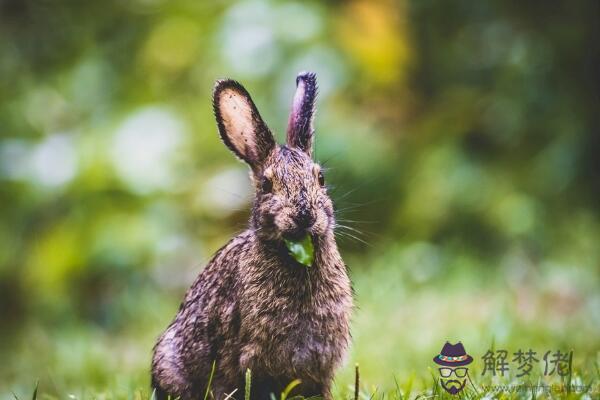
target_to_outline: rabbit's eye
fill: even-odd
[[[273,185],[272,181],[268,178],[263,176],[262,180],[261,181],[261,188],[264,193],[271,193],[273,186]]]
[[[319,171],[318,174],[318,180],[319,184],[321,187],[325,186],[325,179],[323,174],[322,171]]]

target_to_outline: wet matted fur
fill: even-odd
[[[256,193],[248,229],[234,238],[215,254],[188,291],[174,320],[160,337],[154,349],[152,365],[152,384],[159,398],[169,395],[185,400],[203,397],[214,361],[216,366],[210,389],[214,398],[220,400],[235,391],[231,398],[244,399],[244,376],[247,369],[252,371],[251,399],[268,399],[271,392],[277,395],[295,378],[302,382],[291,394],[331,398],[330,389],[335,369],[341,364],[349,344],[349,320],[352,307],[352,292],[345,265],[338,251],[334,235],[335,222],[332,202],[328,196],[320,166],[312,160],[314,106],[316,95],[316,76],[311,73],[301,73],[297,78],[297,88],[288,125],[286,145],[277,145],[247,91],[237,82],[230,80],[217,81],[213,95],[213,104],[220,135],[227,147],[250,166]],[[298,238],[307,234],[312,237],[315,253],[313,266],[302,266],[289,255],[283,239]]]

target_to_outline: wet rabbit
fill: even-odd
[[[174,320],[156,343],[152,363],[152,384],[159,397],[174,396],[185,400],[203,397],[214,361],[216,366],[210,389],[214,398],[220,400],[235,391],[231,398],[244,398],[244,376],[247,369],[252,372],[251,399],[268,399],[271,393],[278,395],[294,378],[302,381],[291,394],[331,398],[330,389],[335,370],[340,365],[349,344],[349,319],[352,306],[352,297],[349,279],[334,238],[335,221],[332,202],[328,196],[321,168],[312,158],[316,88],[316,75],[302,72],[296,79],[297,86],[287,129],[287,144],[278,146],[245,88],[233,80],[218,81],[214,89],[213,104],[220,136],[227,147],[250,166],[252,179],[256,192],[248,229],[234,238],[216,253],[188,291]],[[286,243],[308,237],[314,249],[313,261],[308,267],[295,260]]]

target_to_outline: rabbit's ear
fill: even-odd
[[[275,141],[267,126],[263,121],[249,94],[243,86],[234,80],[221,80],[216,83],[213,93],[213,107],[220,135],[225,144],[240,158],[254,168],[259,166],[275,146]]]
[[[316,74],[309,72],[301,72],[296,79],[297,88],[294,96],[287,129],[287,142],[289,146],[299,148],[311,156],[312,153],[312,147],[314,132],[313,121],[315,110],[315,103],[317,92]]]

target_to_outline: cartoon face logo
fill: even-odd
[[[432,361],[441,366],[438,368],[440,375],[440,385],[450,394],[455,395],[464,389],[466,383],[468,370],[465,366],[469,364],[474,360],[471,356],[467,354],[461,341],[453,345],[446,341],[439,355],[435,356]]]

